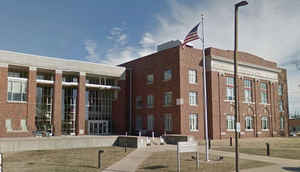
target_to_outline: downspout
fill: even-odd
[[[129,133],[132,134],[132,103],[133,105],[132,101],[132,97],[133,95],[132,90],[133,92],[132,85],[132,80],[133,82],[132,75],[132,68],[127,68],[129,72],[129,90],[130,94],[129,95]]]
[[[257,102],[258,104],[257,99],[257,87],[255,79],[254,80],[254,88],[255,102],[255,113],[254,111],[255,115],[256,124],[255,129],[255,136],[258,137],[257,128],[258,127],[257,124],[257,115],[258,117],[257,110]]]
[[[221,132],[222,134],[222,130],[221,117],[222,117],[221,112],[221,96],[220,81],[220,73],[218,73],[218,83],[219,97],[218,95],[219,99],[219,121],[220,135],[220,139],[222,139],[222,135]]]

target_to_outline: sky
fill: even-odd
[[[157,45],[172,40],[183,40],[185,35],[201,20],[201,14],[204,14],[205,47],[213,47],[233,50],[234,16],[234,4],[240,1],[234,0],[129,0],[112,0],[108,1],[92,0],[81,1],[67,0],[53,0],[49,1],[31,0],[22,1],[18,0],[1,0],[0,5],[0,49],[53,57],[82,60],[107,64],[116,65],[155,52]],[[269,0],[248,0],[248,5],[239,9],[239,51],[243,51],[277,62],[279,66],[287,69],[288,73],[289,101],[290,112],[300,111],[300,22],[300,0],[294,0]],[[191,43],[197,48],[202,48],[200,40]]]

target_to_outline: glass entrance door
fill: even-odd
[[[88,123],[89,126],[88,127],[89,131],[88,132],[89,135],[104,135],[109,134],[108,131],[108,120],[89,120]]]

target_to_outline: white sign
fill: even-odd
[[[180,172],[180,153],[187,152],[195,152],[196,154],[196,167],[199,168],[199,161],[198,148],[198,144],[197,142],[193,142],[189,141],[190,142],[178,142],[177,145],[177,172]]]
[[[241,128],[240,130],[240,122],[237,122],[237,132],[240,132]]]

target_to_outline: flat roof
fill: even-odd
[[[114,77],[119,77],[125,72],[126,68],[124,67],[115,66],[103,64],[95,63],[84,61],[74,60],[59,58],[42,56],[22,53],[4,50],[0,50],[0,63],[5,64],[11,65],[22,66],[34,67],[43,69],[54,70],[68,71],[77,72],[82,72],[91,74],[95,74]]]

